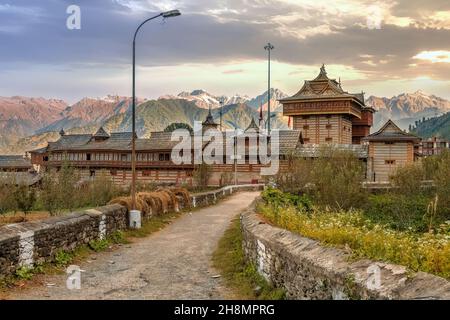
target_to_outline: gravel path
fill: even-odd
[[[129,245],[125,245],[111,252],[104,252],[96,254],[81,265],[81,269],[86,271],[82,273],[81,290],[67,290],[66,285],[66,275],[48,276],[44,277],[43,285],[12,293],[8,298],[13,299],[223,299],[232,298],[230,291],[225,288],[221,279],[211,265],[211,256],[216,247],[218,242],[232,219],[250,204],[259,193],[255,192],[241,192],[226,199],[213,206],[204,208],[189,214],[184,215],[162,230],[158,232]],[[46,284],[55,284],[50,287]]]

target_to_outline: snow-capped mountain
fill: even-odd
[[[161,99],[182,99],[194,102],[199,108],[209,109],[210,106],[213,109],[220,107],[220,103],[221,101],[226,105],[245,103],[251,99],[247,96],[242,96],[237,94],[231,97],[226,96],[224,95],[220,96],[216,96],[209,93],[203,90],[199,89],[191,92],[184,91],[175,96],[173,95],[165,95],[158,98]]]
[[[366,105],[371,106],[376,110],[373,129],[377,130],[383,123],[389,119],[396,120],[397,124],[403,129],[408,129],[409,125],[420,119],[435,117],[450,111],[450,102],[434,95],[430,95],[420,90],[413,93],[403,93],[390,98],[370,96],[366,101]]]

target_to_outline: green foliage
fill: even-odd
[[[390,178],[392,185],[394,188],[394,192],[405,195],[416,195],[421,193],[424,191],[422,187],[422,182],[425,176],[425,172],[423,166],[419,163],[416,162],[399,167],[395,172]]]
[[[430,202],[429,198],[423,195],[413,195],[409,196],[401,194],[390,193],[384,194],[370,195],[363,212],[366,217],[375,223],[386,225],[395,230],[419,232],[424,232],[428,230],[429,226],[426,217],[427,208]],[[434,222],[438,224],[444,221],[440,219]]]
[[[124,232],[120,231],[122,230],[118,230],[114,232],[108,237],[111,242],[115,244],[123,244],[128,243],[128,242],[125,236]]]
[[[321,206],[328,206],[332,208],[339,208],[348,209],[358,207],[367,200],[367,194],[362,187],[362,183],[365,179],[363,163],[357,158],[353,152],[340,150],[333,146],[324,146],[320,151],[320,155],[314,162],[311,174],[311,181],[313,188],[312,194],[313,194],[317,204]]]
[[[435,183],[436,187],[436,195],[438,196],[437,211],[445,216],[450,220],[450,150],[447,150],[437,157],[437,164],[435,173],[433,179]]]
[[[446,139],[450,139],[450,112],[442,115],[438,117],[434,117],[424,121],[416,123],[417,127],[413,129],[413,133],[418,135],[424,138],[430,138],[435,136],[442,137]]]
[[[29,280],[33,277],[34,271],[33,273],[33,268],[22,266],[16,270],[15,275],[18,279],[23,280]]]
[[[63,267],[67,265],[72,261],[74,256],[73,255],[71,252],[68,252],[63,250],[59,250],[55,255],[54,261],[58,267]]]
[[[212,174],[211,166],[205,163],[204,163],[197,165],[193,173],[193,177],[195,185],[200,188],[205,188],[208,186],[208,182]]]
[[[31,211],[35,204],[36,200],[36,193],[35,188],[24,185],[18,185],[13,188],[13,194],[17,209],[22,211],[25,215],[29,213]]]
[[[309,197],[305,195],[300,196],[295,194],[285,193],[277,189],[271,187],[267,187],[262,193],[262,198],[268,203],[273,206],[278,208],[281,207],[285,207],[294,206],[299,210],[310,211],[312,208],[312,203]]]
[[[56,215],[61,213],[64,208],[62,199],[64,190],[60,189],[59,182],[59,177],[57,172],[53,170],[49,170],[44,173],[42,180],[42,185],[40,194],[40,198],[43,209],[48,211],[52,215]],[[73,197],[67,197],[67,194],[66,193],[64,197],[71,198]]]
[[[239,219],[235,219],[232,223],[231,227],[227,230],[219,242],[218,246],[213,255],[213,266],[220,271],[227,284],[234,290],[239,299],[284,300],[285,294],[283,290],[272,287],[257,271],[256,267],[252,264],[247,264],[245,260],[244,253],[242,247],[242,234],[240,228],[240,223]],[[261,289],[256,291],[257,286]]]
[[[109,243],[108,239],[99,239],[97,240],[91,240],[88,245],[89,245],[89,248],[96,252],[99,252],[104,250],[109,247]]]
[[[308,183],[311,183],[311,172],[314,165],[313,160],[300,158],[293,154],[289,154],[287,157],[287,170],[280,170],[278,174],[276,175],[275,180],[277,187],[284,192],[295,193],[306,191],[306,187]]]
[[[121,195],[123,191],[118,188],[108,176],[105,171],[98,171],[94,179],[93,180],[78,184],[77,191],[77,195],[74,200],[76,203],[77,207],[101,206],[106,204],[112,199]]]
[[[0,180],[0,214],[3,214],[12,211],[16,211],[17,209],[17,205],[16,200],[14,196],[14,188],[12,188],[10,184],[9,184],[5,181]]]

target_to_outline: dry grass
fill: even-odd
[[[50,214],[46,211],[34,211],[36,212],[31,212],[26,215],[22,212],[13,213],[9,213],[4,215],[0,215],[0,226],[6,225],[8,224],[25,222],[42,220],[50,217]]]
[[[172,189],[158,189],[152,192],[139,192],[136,196],[137,208],[135,209],[142,211],[144,215],[149,217],[168,213],[171,210],[179,211],[179,201],[178,196],[182,196],[185,201],[190,207],[190,196],[188,190],[181,188],[174,188]],[[125,206],[129,211],[131,208],[131,197],[119,197],[108,202],[111,204],[119,204]]]

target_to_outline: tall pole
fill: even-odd
[[[270,86],[271,78],[270,80],[271,74],[271,50],[275,49],[274,48],[274,47],[270,42],[263,48],[268,51],[268,118],[267,123],[268,131],[268,135],[270,135],[271,129],[271,118],[270,101],[271,97],[270,92],[271,84]]]
[[[234,185],[237,185],[237,130],[235,127],[235,136],[234,141],[235,139],[234,148],[234,181]]]
[[[224,101],[222,97],[219,102],[220,102],[220,131],[223,131],[223,109]]]
[[[136,38],[139,31],[144,24],[156,18],[160,17],[167,18],[174,17],[180,15],[180,12],[177,10],[171,10],[173,11],[164,12],[147,19],[140,24],[136,30],[134,34],[133,40],[132,65],[132,136],[131,140],[132,148],[131,163],[132,175],[131,190],[132,210],[136,210],[136,118],[136,96],[135,92],[136,74]]]

